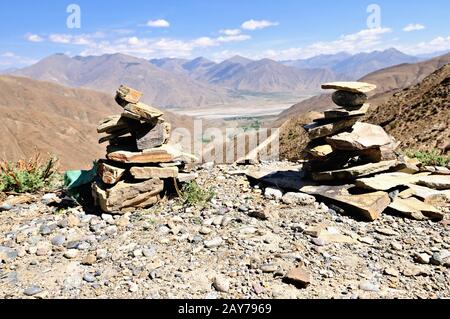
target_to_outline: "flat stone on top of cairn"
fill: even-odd
[[[376,85],[363,82],[330,82],[332,83],[328,83],[321,85],[322,89],[331,89],[340,91],[344,91],[356,93],[368,93],[376,89],[377,87]]]

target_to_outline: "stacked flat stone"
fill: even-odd
[[[107,134],[99,139],[100,144],[108,142],[106,159],[99,160],[97,179],[92,186],[93,195],[95,202],[104,212],[113,213],[121,213],[151,206],[161,199],[169,182],[172,184],[193,179],[192,175],[183,172],[186,165],[197,160],[195,156],[181,152],[177,147],[168,144],[171,132],[171,125],[162,118],[164,112],[140,102],[143,93],[122,85],[117,91],[115,100],[123,109],[122,114],[108,117],[100,122],[97,131],[101,134]]]
[[[377,88],[375,85],[359,82],[337,82],[322,85],[322,89],[332,89],[337,90],[332,96],[332,100],[338,107],[325,111],[323,117],[304,127],[307,131],[311,141],[305,150],[305,158],[309,161],[305,164],[305,168],[312,180],[326,185],[316,189],[312,188],[309,192],[316,195],[327,191],[337,196],[347,195],[342,197],[346,202],[361,201],[370,209],[363,210],[363,214],[370,219],[376,219],[391,202],[387,192],[377,192],[357,198],[348,192],[349,184],[360,178],[387,171],[405,168],[405,164],[400,163],[395,153],[396,143],[394,139],[386,133],[382,127],[360,122],[361,117],[365,115],[369,108],[367,102],[367,93]]]
[[[322,85],[323,89],[337,89],[332,98],[338,107],[324,112],[324,116],[305,127],[311,140],[305,151],[305,156],[308,161],[304,168],[315,184],[302,186],[299,191],[330,201],[336,209],[358,213],[366,220],[375,220],[386,210],[418,220],[430,219],[435,220],[442,220],[450,202],[450,170],[444,167],[422,167],[419,161],[395,153],[397,144],[393,137],[387,134],[381,126],[358,122],[368,109],[366,93],[376,89],[375,85],[358,82],[336,82]]]
[[[370,163],[370,168],[362,167],[366,170],[376,170],[392,164],[388,161],[397,159],[394,151],[396,146],[395,141],[379,126],[359,122],[360,118],[365,115],[369,108],[369,104],[365,103],[367,99],[366,93],[376,89],[375,85],[359,82],[336,82],[322,85],[323,89],[337,89],[332,98],[338,107],[325,111],[323,116],[305,127],[311,140],[305,151],[305,156],[309,161],[306,167],[311,173],[312,178],[317,181],[327,181],[351,178],[354,171],[348,169],[355,166],[358,170],[358,165]]]

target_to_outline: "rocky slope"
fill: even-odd
[[[0,212],[0,277],[0,298],[302,298],[449,298],[450,243],[448,235],[449,220],[438,223],[414,221],[385,214],[375,222],[363,223],[348,215],[340,215],[307,195],[284,196],[278,191],[249,183],[242,170],[256,167],[212,166],[208,164],[198,170],[198,183],[205,189],[211,188],[217,193],[212,202],[203,208],[186,207],[172,199],[152,209],[125,216],[87,215],[80,206],[62,210],[52,204],[54,195],[37,196],[32,204],[19,204],[7,211]],[[297,286],[282,278],[296,266],[305,271],[295,278],[307,287]],[[257,168],[297,169],[294,163],[279,162],[263,164]],[[328,234],[326,240],[317,237],[318,232]]]
[[[404,149],[429,150],[438,149],[446,153],[450,153],[450,127],[449,123],[450,115],[450,64],[448,64],[437,71],[428,76],[420,83],[397,93],[385,103],[371,110],[366,119],[369,122],[383,126],[388,133],[392,135],[401,143],[400,147]]]

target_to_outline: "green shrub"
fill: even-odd
[[[411,158],[415,158],[420,161],[423,165],[428,166],[445,166],[449,164],[450,162],[450,156],[441,155],[438,150],[427,151],[407,150],[405,153],[405,155]]]
[[[215,195],[215,194],[211,189],[206,191],[200,188],[200,186],[194,181],[188,183],[183,186],[181,194],[182,194],[182,199],[184,203],[190,205],[188,206],[193,206],[203,204],[209,202]]]
[[[21,160],[14,163],[1,160],[0,163],[0,192],[15,192],[19,193],[34,192],[48,187],[52,187],[56,177],[57,177],[56,168],[58,160],[53,157],[46,161],[41,160],[40,154],[37,154],[27,161]]]

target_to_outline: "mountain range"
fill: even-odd
[[[319,93],[321,83],[339,80],[355,80],[361,75],[392,65],[417,62],[418,58],[406,55],[394,49],[354,55],[342,53],[303,60],[279,62],[269,59],[253,60],[239,56],[235,56],[219,63],[200,57],[192,60],[171,58],[147,60],[122,54],[80,57],[72,57],[62,54],[56,54],[48,57],[31,66],[18,70],[13,70],[10,74],[40,80],[49,81],[71,87],[82,87],[110,93],[121,84],[126,84],[144,92],[144,102],[161,107],[193,108],[197,107],[226,105],[232,103],[245,103],[254,100],[255,93],[260,94],[288,93],[292,95],[313,95]]]
[[[418,57],[408,55],[401,52],[396,49],[393,48],[382,51],[377,51],[366,53],[361,53],[353,55],[343,52],[332,55],[320,55],[309,59],[286,61],[282,62],[286,65],[293,66],[299,68],[327,68],[334,72],[338,77],[350,80],[355,80],[374,71],[405,63],[409,64],[418,62],[422,59]]]

